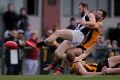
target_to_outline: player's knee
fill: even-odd
[[[57,30],[54,32],[56,36],[60,36],[61,35],[61,31],[59,30]]]
[[[68,52],[66,53],[71,53],[73,55],[77,57],[80,56],[80,52],[78,52],[73,49],[74,50],[71,49],[66,51]]]
[[[61,58],[61,54],[59,50],[55,50],[55,56],[58,56],[56,57]]]

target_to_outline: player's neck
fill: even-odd
[[[85,10],[85,14],[89,13],[89,11],[87,10]]]
[[[102,22],[102,19],[99,19],[98,22]]]

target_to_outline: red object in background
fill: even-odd
[[[30,49],[26,50],[26,55],[24,56],[28,59],[38,60],[36,59],[38,59],[38,55],[39,51],[37,47],[36,46],[36,42],[32,41],[34,40],[28,39],[30,40],[26,41],[26,45],[29,47],[32,47],[32,49]]]
[[[17,49],[18,48],[18,44],[14,41],[9,41],[5,42],[5,47],[11,49]]]
[[[36,46],[34,43],[28,40],[27,42],[26,40],[26,45],[29,47],[35,48]]]

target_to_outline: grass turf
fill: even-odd
[[[47,75],[33,76],[2,76],[1,74],[0,79],[1,80],[120,80],[120,75],[110,75],[104,76],[106,75],[102,76],[80,76],[70,75],[56,76]]]

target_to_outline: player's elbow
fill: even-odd
[[[59,50],[55,50],[55,53],[54,53],[56,57],[61,58],[62,58],[62,55]]]
[[[92,29],[96,28],[95,27],[96,22],[95,24],[95,22],[90,22],[89,24]]]

